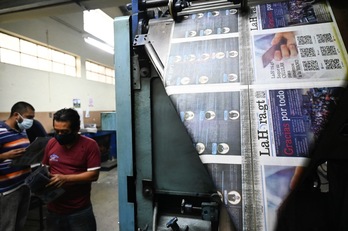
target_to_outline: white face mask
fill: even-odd
[[[22,130],[26,130],[30,128],[33,124],[33,119],[30,119],[24,118],[19,114],[22,119],[22,121],[20,124],[17,120],[17,123],[18,127]]]

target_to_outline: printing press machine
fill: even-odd
[[[119,225],[121,231],[132,230],[144,231],[149,230],[172,230],[176,231],[193,230],[253,230],[255,221],[252,189],[244,188],[243,193],[240,178],[247,184],[252,185],[252,179],[243,175],[253,168],[252,164],[240,166],[204,165],[199,155],[203,153],[224,154],[228,152],[240,153],[249,152],[248,147],[240,145],[240,136],[251,136],[247,133],[238,135],[244,120],[249,120],[247,106],[243,107],[244,97],[233,92],[229,95],[203,96],[193,99],[167,94],[178,85],[187,85],[192,79],[175,77],[176,72],[191,71],[200,72],[199,65],[167,67],[184,57],[169,55],[170,49],[187,54],[193,49],[192,46],[175,46],[198,33],[213,33],[209,28],[215,27],[219,34],[224,34],[223,30],[237,28],[242,29],[239,40],[226,44],[217,43],[208,49],[214,50],[223,47],[232,52],[227,53],[232,59],[236,55],[229,46],[237,47],[239,59],[238,64],[224,64],[230,73],[240,74],[222,74],[223,80],[213,80],[213,84],[222,82],[247,81],[240,79],[239,75],[249,76],[248,67],[251,63],[248,47],[248,26],[236,16],[234,21],[232,14],[243,14],[247,9],[249,3],[245,0],[228,1],[224,0],[208,1],[166,0],[133,0],[129,7],[132,12],[131,16],[115,18],[115,61],[116,77],[117,139],[119,199]],[[223,117],[237,122],[225,124],[223,120],[211,126],[222,130],[217,133],[210,130],[210,134],[214,133],[210,139],[222,140],[226,137],[235,137],[227,142],[193,143],[203,137],[192,137],[190,129],[195,129],[184,123],[197,115],[201,106],[193,105],[202,102],[208,108],[210,100],[218,101],[220,97],[233,98],[228,110],[223,110]],[[200,12],[210,12],[202,15],[207,17],[204,22],[191,18],[190,25],[185,23],[186,16],[194,14],[200,17]],[[207,111],[202,116],[207,120],[217,117],[214,111]],[[195,80],[198,85],[208,82],[207,77],[200,73],[201,77]],[[226,18],[214,19],[214,12],[226,12]],[[184,93],[190,91],[191,84],[181,89]],[[205,46],[203,35],[197,46]],[[195,22],[197,30],[192,30],[184,27],[191,28]],[[213,54],[216,60],[222,54],[217,53]],[[202,64],[202,69],[206,71],[208,67]],[[232,182],[228,187],[223,182]],[[214,67],[214,61],[208,65]],[[228,172],[223,176],[220,172]],[[178,60],[168,60],[173,57]]]
[[[132,1],[132,18],[125,17],[115,20],[115,59],[117,76],[122,76],[116,85],[117,110],[118,152],[123,154],[118,156],[119,186],[119,202],[120,230],[218,230],[221,201],[211,178],[198,156],[191,139],[176,110],[166,93],[162,82],[164,65],[167,61],[169,40],[174,20],[179,20],[182,14],[207,8],[222,9],[228,7],[237,8],[244,7],[245,2],[212,1],[199,3],[182,1]],[[160,16],[165,13],[167,6],[170,12],[166,17]],[[127,62],[132,59],[132,63]]]

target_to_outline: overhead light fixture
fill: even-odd
[[[114,48],[111,46],[103,42],[97,40],[90,37],[86,37],[85,36],[84,41],[87,43],[104,51],[111,54],[114,54]]]

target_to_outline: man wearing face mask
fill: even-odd
[[[63,230],[78,231],[96,231],[96,223],[90,198],[91,186],[91,182],[96,181],[99,176],[101,157],[98,145],[95,140],[79,134],[80,126],[80,118],[78,112],[73,109],[61,109],[54,114],[53,125],[55,132],[55,139],[50,139],[46,147],[44,157],[42,163],[49,167],[51,177],[50,182],[46,187],[61,187],[66,191],[62,195],[53,201],[47,204],[48,214],[46,221],[48,231],[59,231]]]
[[[0,121],[0,230],[5,231],[22,230],[25,224],[30,202],[30,191],[28,186],[24,185],[24,180],[31,172],[30,166],[11,166],[12,160],[24,154],[25,149],[30,143],[25,131],[31,127],[33,123],[33,119],[35,115],[35,110],[33,106],[28,103],[20,101],[12,106],[9,118],[4,121]]]

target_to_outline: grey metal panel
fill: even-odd
[[[150,20],[149,23],[149,30],[148,34],[149,40],[154,48],[158,56],[161,61],[164,67],[167,63],[167,59],[169,51],[169,47],[174,21],[171,19],[158,19],[154,20]]]
[[[114,19],[115,39],[115,67],[116,107],[117,113],[116,128],[118,132],[117,139],[118,166],[119,198],[119,222],[121,231],[135,231],[134,216],[134,203],[129,202],[128,193],[128,181],[129,177],[133,177],[133,161],[132,118],[131,85],[130,48],[130,36],[129,34],[130,30],[129,17],[125,16]]]
[[[148,226],[148,230],[152,230],[153,209],[152,182],[152,140],[151,135],[152,131],[151,126],[151,112],[150,89],[150,78],[141,78],[141,90],[134,90],[134,131],[135,143],[134,147],[135,153],[135,157],[136,178],[135,182],[136,186],[136,225],[143,230]]]

